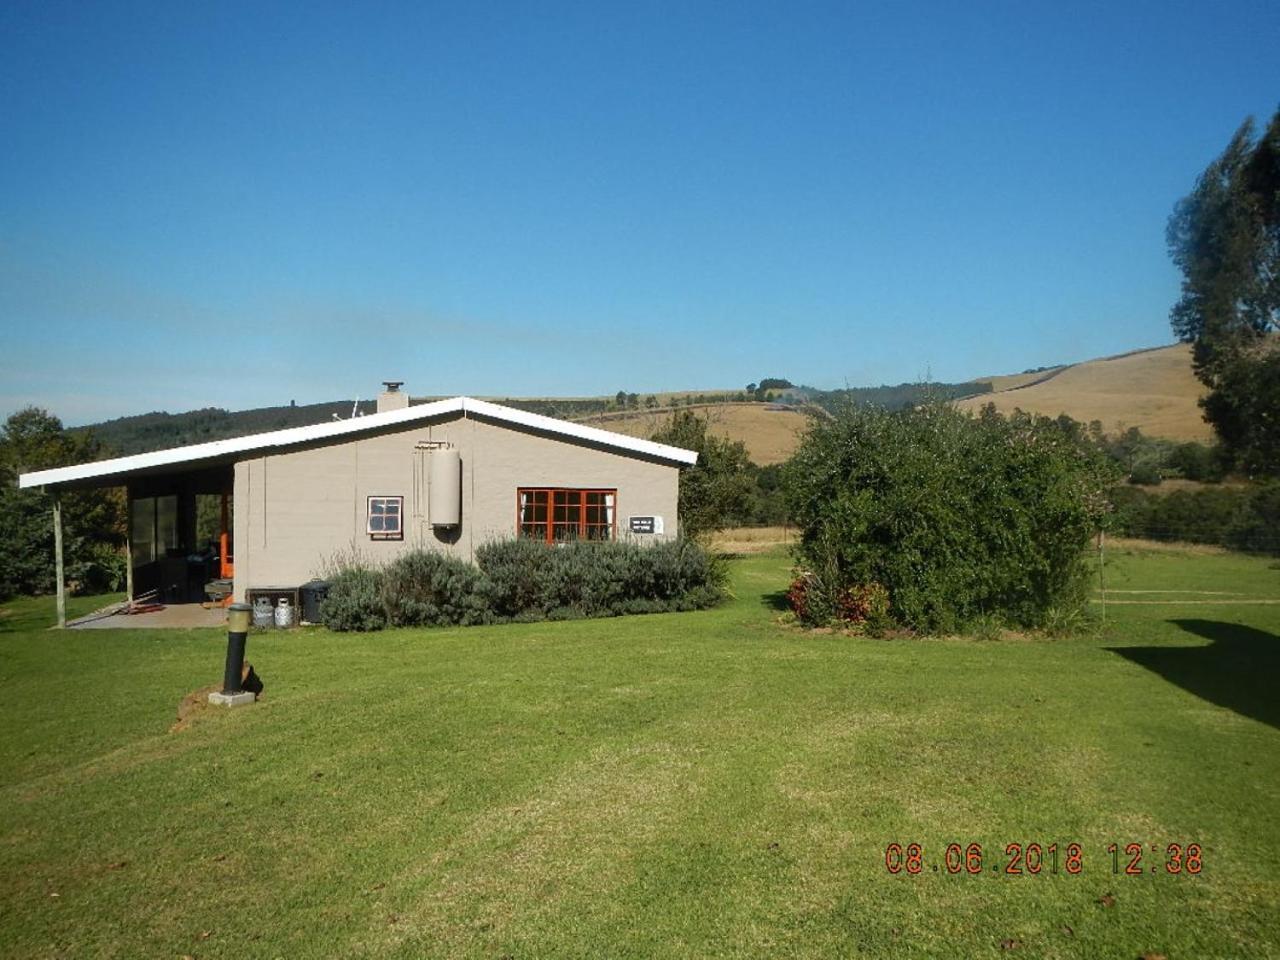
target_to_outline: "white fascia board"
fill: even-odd
[[[296,445],[365,432],[385,426],[461,411],[461,397],[407,408],[343,420],[238,437],[24,474],[19,477],[19,487],[24,488],[63,483],[196,461],[225,458],[235,454]]]
[[[525,412],[497,404],[465,397],[454,398],[338,421],[262,433],[23,474],[19,478],[19,488],[56,485],[198,461],[226,459],[235,455],[337,439],[452,413],[472,411],[477,415],[685,464],[694,464],[698,458],[696,452]]]
[[[691,465],[696,463],[698,456],[696,452],[648,440],[632,437],[595,427],[561,420],[471,398],[462,398],[465,410],[481,416],[525,426],[675,462]]]

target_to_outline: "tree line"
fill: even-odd
[[[105,449],[93,434],[66,430],[58,418],[31,406],[9,417],[0,431],[0,600],[19,594],[40,594],[52,592],[56,586],[53,549],[52,500],[39,489],[18,489],[19,474],[101,459]],[[79,590],[90,593],[117,589],[123,584],[126,505],[123,490],[113,489],[66,492],[62,498],[66,580]]]

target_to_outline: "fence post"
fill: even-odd
[[[1098,536],[1098,556],[1100,589],[1101,593],[1102,621],[1105,626],[1106,621],[1106,598],[1104,565],[1105,537],[1105,532],[1100,529]]]
[[[52,493],[52,519],[54,532],[57,627],[66,628],[65,580],[63,546],[63,530],[60,491],[54,489]]]

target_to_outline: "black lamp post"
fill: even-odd
[[[247,635],[251,620],[252,609],[248,604],[236,603],[228,607],[228,641],[222,693],[227,696],[242,692],[242,677]]]

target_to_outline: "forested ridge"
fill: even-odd
[[[376,400],[338,400],[314,404],[273,406],[237,411],[213,407],[178,413],[154,412],[118,418],[73,428],[70,432],[94,435],[100,456],[123,456],[288,428],[317,424],[351,417],[354,411],[364,416],[376,412]],[[792,388],[778,395],[770,393],[769,398],[828,407],[848,401],[894,410],[917,403],[928,397],[950,399],[990,391],[989,382],[884,385],[824,391],[807,387]],[[619,409],[615,397],[591,398],[497,398],[495,402],[537,414],[570,419]],[[745,400],[749,395],[710,393],[689,398],[704,402]],[[425,403],[439,397],[412,398],[412,404]]]

